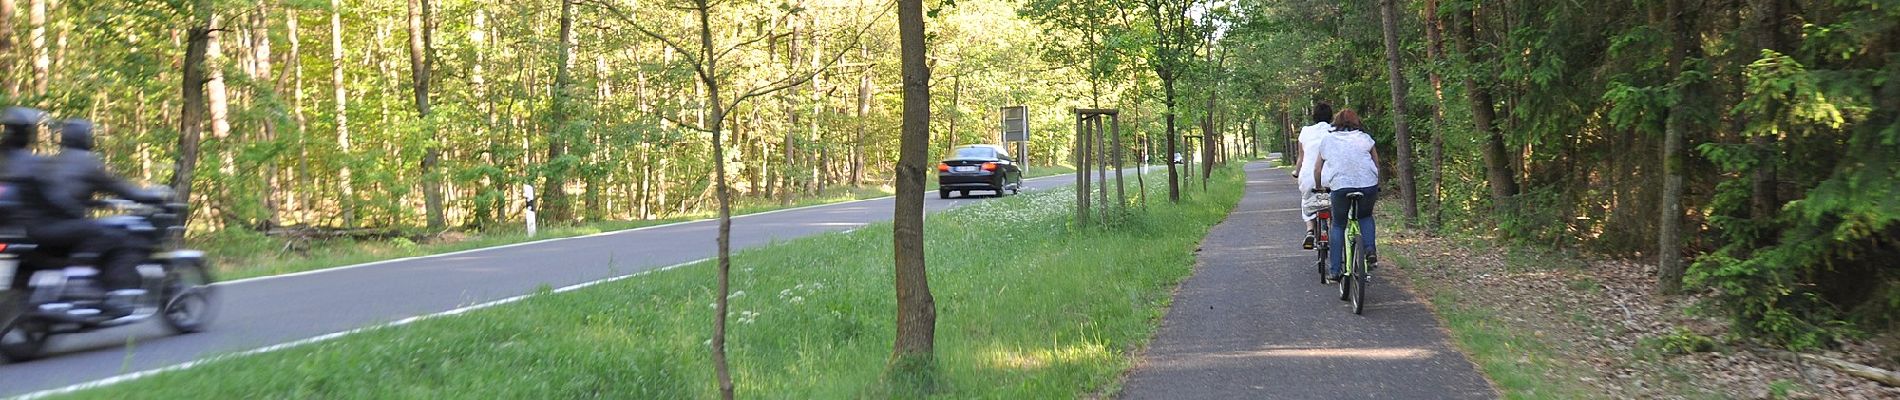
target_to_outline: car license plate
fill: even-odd
[[[974,172],[977,168],[973,166],[958,166],[954,167],[954,171],[959,172]]]
[[[9,290],[18,266],[18,259],[0,259],[0,290]]]

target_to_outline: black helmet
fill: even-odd
[[[89,120],[75,118],[62,121],[60,129],[60,145],[65,148],[70,148],[82,150],[91,150],[93,146],[93,125]]]
[[[38,132],[37,126],[43,122],[46,117],[46,113],[32,107],[7,107],[4,112],[0,112],[0,124],[5,126],[4,138],[0,138],[0,146],[12,149],[23,149],[31,146]]]

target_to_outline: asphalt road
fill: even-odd
[[[0,399],[184,363],[210,356],[240,352],[531,293],[544,286],[559,287],[626,275],[715,256],[716,221],[706,220],[680,224],[329,270],[325,271],[220,284],[219,316],[206,332],[172,337],[156,321],[85,334],[54,337],[51,352],[60,353],[37,361],[0,365]],[[809,235],[846,230],[890,219],[895,198],[883,198],[735,217],[731,244],[736,251]],[[940,200],[928,192],[925,211],[935,212],[986,199],[982,197]],[[1073,184],[1073,174],[1025,180],[1025,191]]]
[[[1363,316],[1351,314],[1349,303],[1338,300],[1338,286],[1319,284],[1314,252],[1298,248],[1305,231],[1298,212],[1298,188],[1286,171],[1258,163],[1247,166],[1248,180],[1245,196],[1225,221],[1213,227],[1203,243],[1194,275],[1182,283],[1158,333],[1127,380],[1121,399],[1497,399],[1498,394],[1463,354],[1453,348],[1432,313],[1412,294],[1374,272]]]

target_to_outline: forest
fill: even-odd
[[[1830,347],[1841,337],[1894,332],[1900,317],[1900,271],[1893,262],[1900,248],[1900,35],[1900,3],[1882,0],[1642,0],[1595,2],[1388,0],[1352,2],[1304,1],[1241,2],[1238,26],[1222,42],[1244,62],[1234,76],[1283,123],[1274,132],[1290,134],[1315,98],[1361,110],[1388,159],[1386,183],[1396,185],[1404,219],[1445,232],[1488,232],[1512,242],[1650,261],[1664,293],[1709,294],[1709,311],[1731,316],[1742,334],[1792,348]]]
[[[1788,347],[1826,347],[1834,337],[1892,330],[1899,321],[1900,178],[1900,2],[1889,0],[1623,0],[1598,3],[1470,0],[1370,1],[966,0],[928,2],[931,154],[962,144],[996,142],[998,106],[1028,105],[1031,115],[1030,168],[1071,163],[1073,108],[1120,108],[1131,159],[1181,152],[1210,163],[1230,154],[1285,150],[1317,101],[1361,111],[1381,146],[1390,198],[1405,222],[1441,232],[1491,234],[1518,243],[1648,260],[1667,292],[1713,293],[1712,305],[1756,336]],[[29,105],[100,124],[100,152],[115,170],[138,181],[172,186],[194,205],[190,236],[200,243],[302,231],[480,232],[518,228],[532,189],[544,224],[658,219],[713,210],[720,175],[740,198],[785,204],[842,189],[891,186],[898,156],[901,92],[894,4],[867,0],[728,1],[694,15],[667,4],[625,1],[359,0],[28,0],[0,2],[0,86],[8,105]]]

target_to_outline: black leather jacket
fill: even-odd
[[[90,150],[80,147],[65,147],[57,155],[46,159],[35,169],[36,193],[24,196],[26,205],[22,211],[27,221],[52,221],[87,218],[94,194],[104,193],[134,201],[151,202],[156,200],[152,195],[108,172],[99,158]]]

